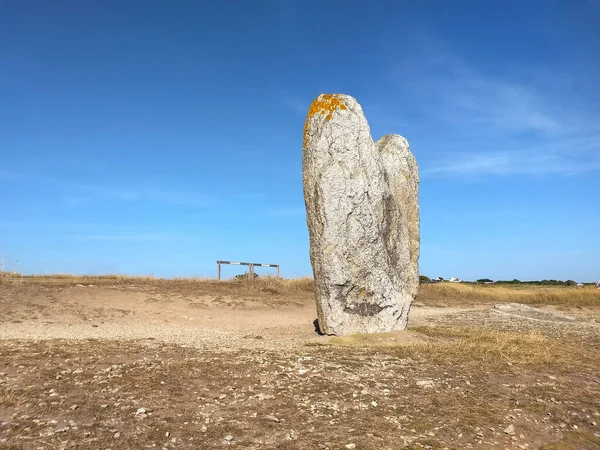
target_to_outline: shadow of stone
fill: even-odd
[[[324,334],[321,330],[319,324],[318,318],[313,321],[313,325],[316,333],[319,335],[323,336]]]

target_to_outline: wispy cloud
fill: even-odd
[[[267,215],[272,216],[299,216],[304,215],[306,211],[304,207],[294,207],[290,208],[286,208],[274,209],[267,212]]]
[[[438,42],[429,39],[424,50],[409,63],[392,72],[392,82],[420,108],[419,113],[423,116],[422,125],[439,137],[429,150],[421,169],[424,174],[437,175],[474,176],[532,174],[570,174],[600,170],[600,111],[585,96],[564,95],[565,85],[573,80],[554,79],[545,83],[539,73],[547,75],[542,68],[520,67],[518,71],[505,66],[502,74],[497,75],[489,68],[477,67],[449,51]],[[406,71],[406,65],[415,68],[406,76],[400,70]]]
[[[568,130],[570,124],[561,117],[554,115],[543,96],[532,88],[513,82],[508,82],[478,73],[464,66],[446,68],[443,76],[431,77],[423,86],[431,92],[437,92],[443,102],[436,105],[435,112],[440,118],[453,124],[457,124],[484,127],[492,127],[506,133],[519,132],[533,132],[547,134],[553,134]]]
[[[32,182],[41,189],[47,191],[50,186],[58,190],[65,190],[70,193],[65,195],[59,193],[58,197],[63,199],[67,204],[74,205],[103,199],[127,202],[146,201],[165,203],[177,205],[184,205],[203,206],[212,202],[212,197],[201,193],[174,190],[152,187],[139,187],[125,186],[119,187],[85,183],[50,176],[0,170],[0,179],[11,180],[17,182],[27,181]]]
[[[239,194],[235,194],[234,193],[233,198],[240,199],[255,199],[266,198],[268,194],[260,193],[241,193]]]
[[[83,234],[63,235],[53,236],[53,238],[73,240],[84,241],[112,241],[135,242],[183,241],[197,240],[197,236],[187,235],[175,233],[162,233],[142,232],[140,233],[118,233],[96,234]]]
[[[551,174],[574,175],[584,172],[600,169],[600,160],[595,161],[576,159],[570,159],[554,154],[524,154],[514,151],[502,152],[471,154],[455,154],[447,158],[440,164],[423,169],[422,174],[471,175],[479,176],[486,175],[538,175]]]
[[[310,105],[310,103],[313,99],[302,100],[298,98],[290,96],[286,96],[282,97],[283,104],[292,110],[292,111],[301,116],[306,116]]]
[[[107,224],[97,223],[53,222],[18,220],[0,220],[0,229],[12,229],[20,231],[27,230],[27,235],[34,236],[39,232],[50,239],[85,241],[118,241],[135,242],[180,241],[196,241],[200,239],[198,234],[183,230],[157,230],[118,226]]]

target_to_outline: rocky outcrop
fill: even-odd
[[[407,141],[399,135],[386,135],[374,144],[362,108],[353,97],[338,94],[324,95],[316,98],[309,109],[304,132],[303,159],[303,182],[310,241],[310,257],[314,275],[319,326],[324,334],[338,334],[386,332],[406,328],[411,304],[417,292],[419,279],[419,244],[418,167]]]

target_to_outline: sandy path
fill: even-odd
[[[51,289],[39,291],[12,292],[6,293],[0,298],[5,313],[0,320],[0,339],[99,339],[120,340],[151,339],[169,343],[206,347],[279,347],[302,344],[312,340],[325,339],[316,333],[314,322],[316,318],[315,306],[310,302],[288,306],[274,306],[255,300],[202,296],[186,296],[140,292],[136,290],[115,290],[99,287],[81,287],[58,292]],[[489,309],[489,305],[469,309],[421,307],[413,307],[411,314],[411,324],[422,323],[433,317],[472,310]]]

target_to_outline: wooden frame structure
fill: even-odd
[[[280,275],[280,266],[277,264],[271,264],[255,263],[243,262],[225,261],[217,260],[218,270],[218,280],[221,280],[221,265],[223,264],[248,266],[249,270],[248,272],[250,279],[254,279],[254,267],[273,267],[277,269],[277,275],[278,279]]]

